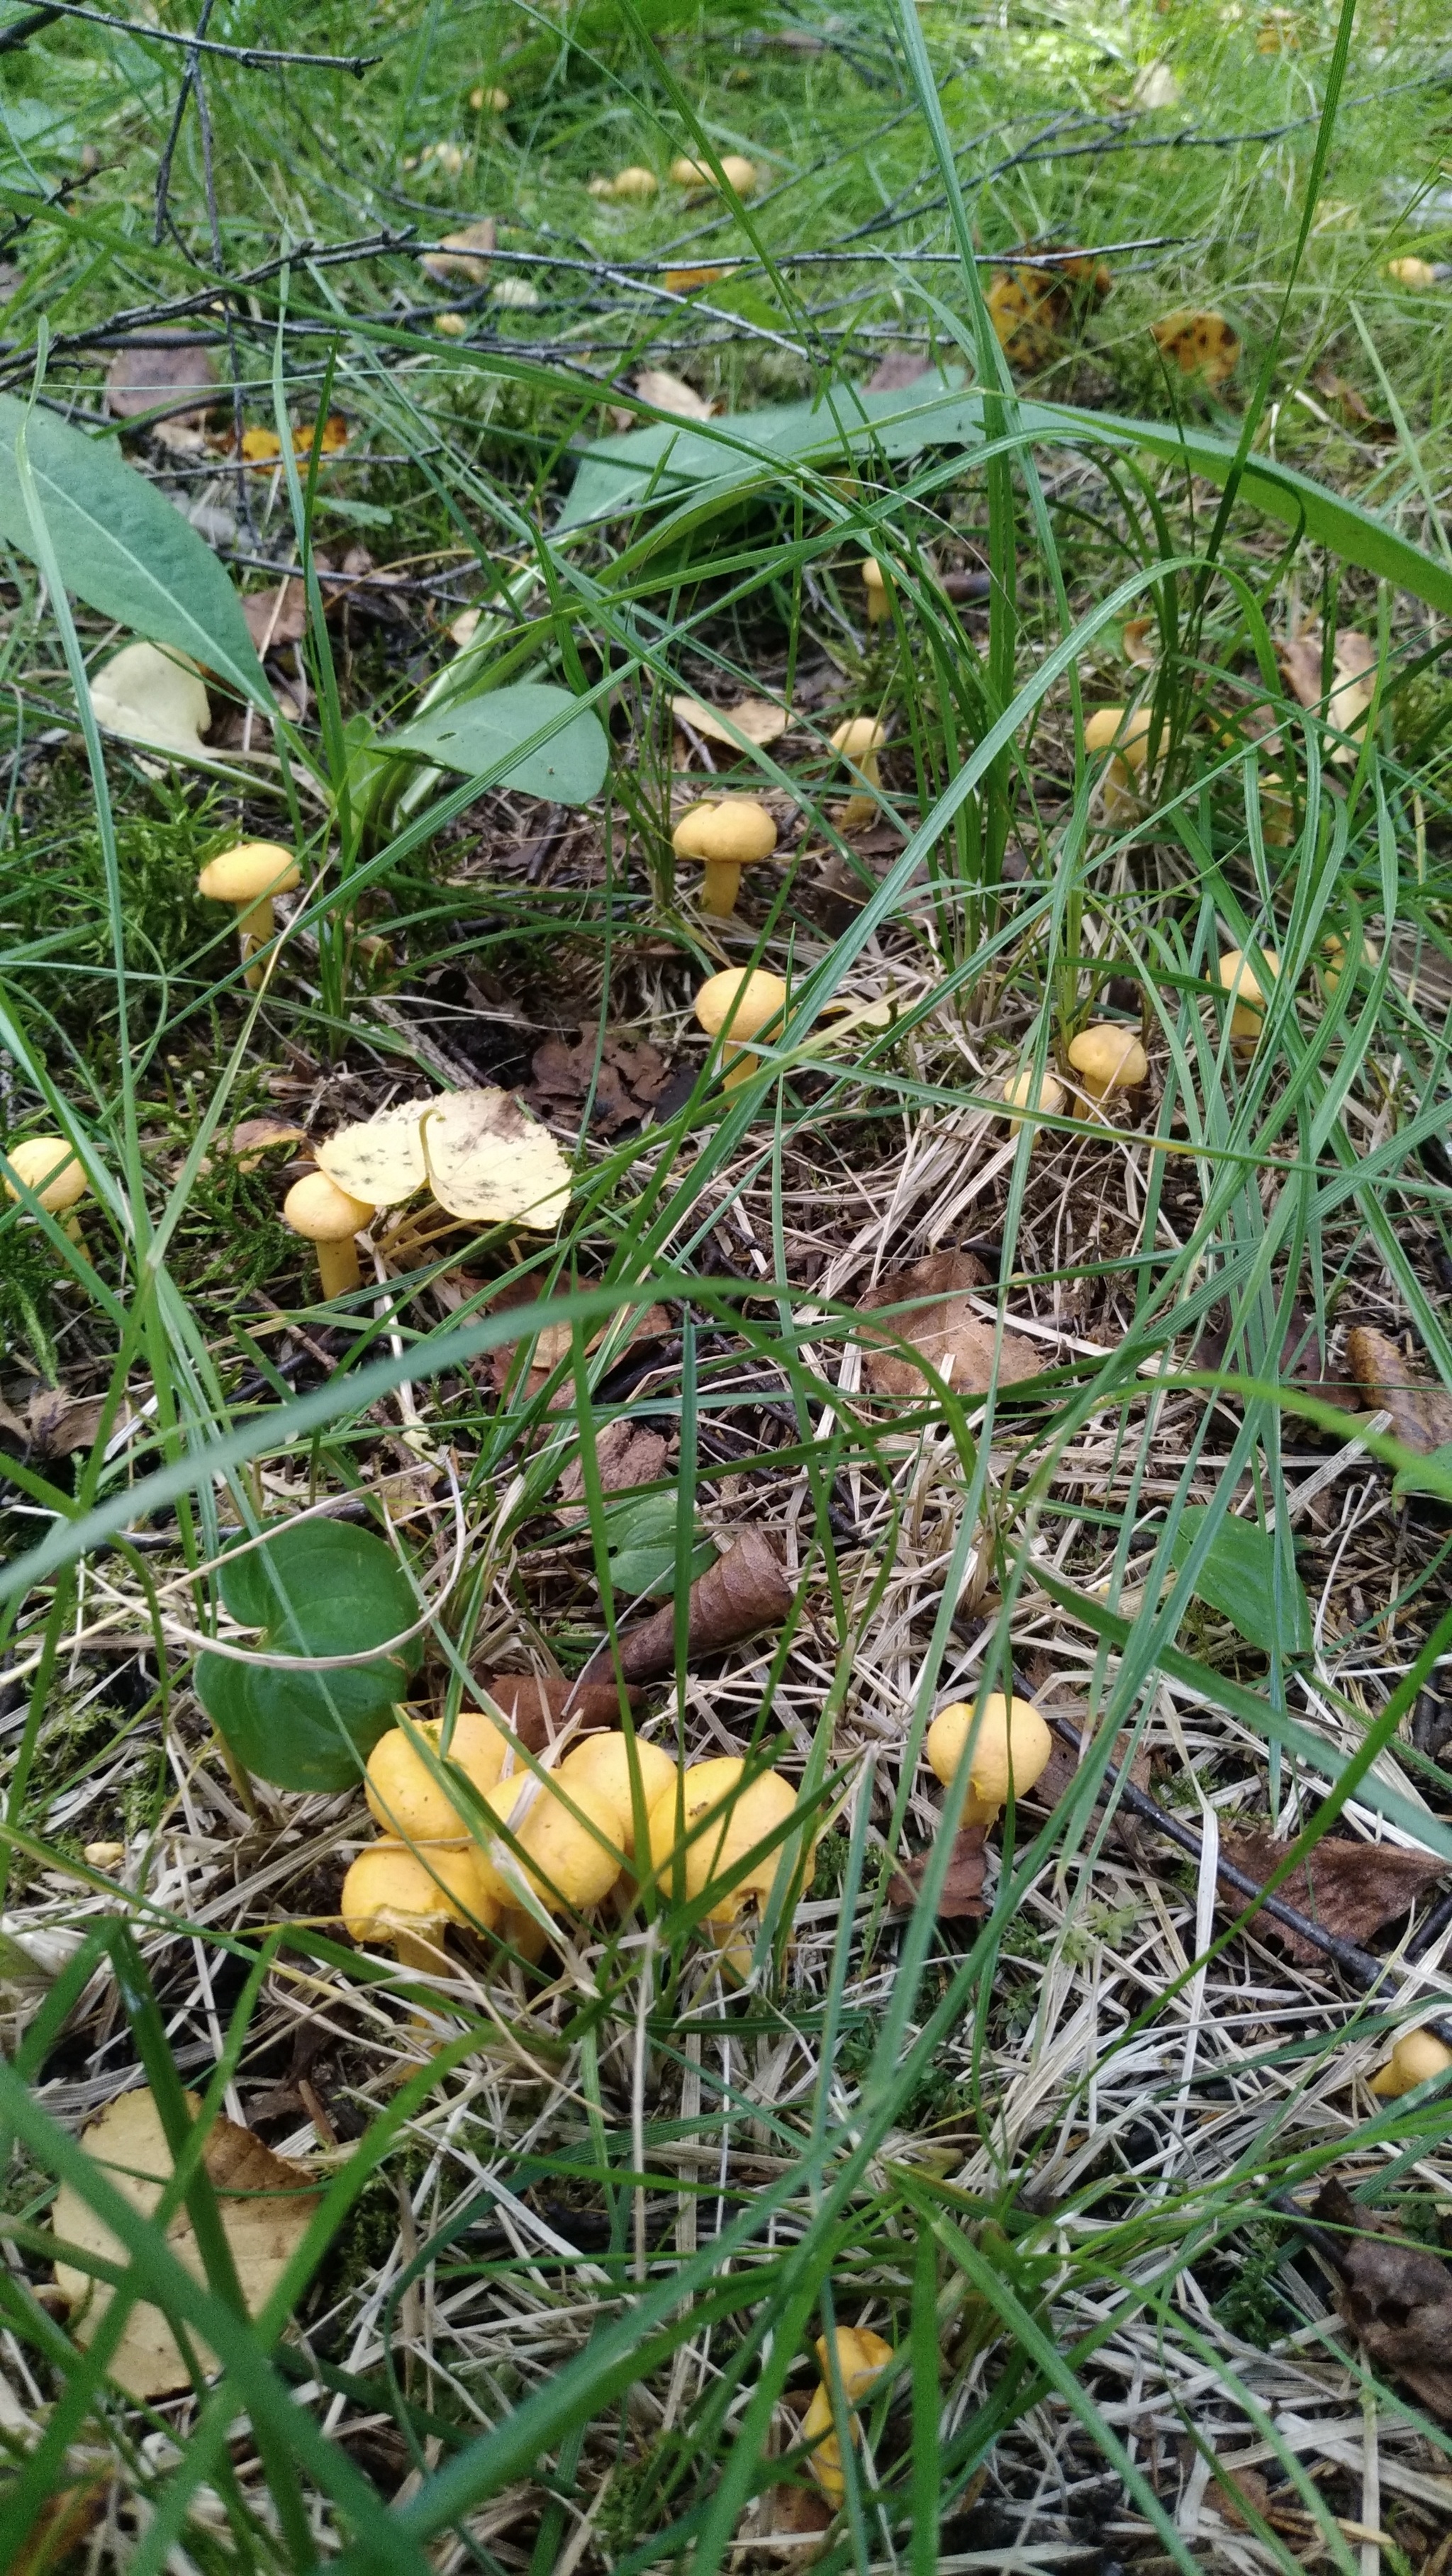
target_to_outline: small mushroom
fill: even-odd
[[[1063,1085],[1046,1069],[1038,1078],[1030,1065],[1024,1068],[1005,1083],[1002,1095],[1005,1105],[1011,1109],[1036,1110],[1052,1116],[1062,1112],[1066,1097]],[[1025,1122],[1021,1117],[1008,1120],[1009,1139],[1016,1138]]]
[[[561,1759],[555,1775],[573,1798],[579,1786],[605,1799],[619,1816],[622,1848],[627,1859],[633,1859],[635,1850],[636,1782],[639,1787],[639,1811],[646,1820],[659,1800],[674,1790],[678,1765],[660,1745],[614,1731],[587,1734]]]
[[[1385,273],[1393,282],[1415,290],[1424,290],[1440,282],[1446,274],[1446,263],[1432,263],[1413,255],[1407,255],[1385,262]]]
[[[1045,1719],[1030,1701],[993,1692],[984,1699],[977,1722],[960,1825],[991,1826],[1010,1794],[1020,1799],[1034,1787],[1049,1761],[1053,1740]],[[976,1715],[972,1704],[956,1701],[939,1712],[929,1729],[925,1747],[930,1766],[945,1788],[952,1784]]]
[[[658,192],[659,182],[654,172],[642,165],[629,165],[610,178],[595,179],[588,183],[588,192],[597,198],[641,202],[650,201]]]
[[[435,1845],[411,1849],[389,1839],[366,1847],[351,1865],[344,1880],[340,1909],[348,1936],[361,1947],[390,1947],[404,1966],[437,1973],[443,1964],[443,1937],[449,1924],[471,1921],[481,1929],[492,1929],[500,1911],[483,1878],[473,1846]]]
[[[700,1898],[724,1879],[735,1879],[708,1909],[708,1921],[722,1929],[734,1924],[749,1899],[763,1905],[771,1892],[784,1851],[790,1860],[789,1846],[778,1839],[770,1850],[753,1862],[744,1876],[736,1877],[738,1865],[793,1814],[798,1800],[790,1783],[772,1769],[745,1780],[746,1763],[738,1757],[721,1757],[693,1765],[654,1802],[648,1818],[649,1864],[664,1895],[675,1896],[678,1882],[687,1902]],[[795,1866],[801,1872],[806,1864],[798,1857]]]
[[[739,197],[744,198],[753,194],[759,183],[759,173],[755,164],[743,155],[728,153],[720,157],[719,170],[711,165],[683,156],[671,162],[669,176],[674,183],[685,188],[719,189],[724,180]]]
[[[243,960],[271,941],[274,929],[273,896],[294,889],[300,882],[300,870],[293,853],[282,845],[267,842],[242,842],[213,858],[199,873],[196,891],[205,898],[229,903],[236,908]],[[247,966],[245,981],[253,990],[261,986],[264,971],[260,962]]]
[[[1390,2058],[1370,2082],[1370,2092],[1386,2099],[1396,2099],[1435,2079],[1452,2067],[1452,2050],[1428,2028],[1420,2028],[1404,2034],[1395,2044]]]
[[[681,816],[671,839],[677,857],[702,860],[705,872],[700,894],[704,911],[723,918],[734,912],[739,894],[742,867],[769,858],[777,843],[776,823],[767,808],[755,799],[742,797],[698,804]]]
[[[1230,1036],[1233,1049],[1240,1054],[1252,1054],[1262,1034],[1266,996],[1259,975],[1243,951],[1231,950],[1222,954],[1216,967],[1216,979],[1223,990],[1233,996],[1230,1023]],[[1268,949],[1258,953],[1269,982],[1279,974],[1280,959],[1277,952]]]
[[[1263,839],[1268,847],[1282,848],[1290,846],[1294,816],[1292,801],[1279,771],[1268,770],[1258,781],[1258,793]]]
[[[1086,719],[1084,732],[1085,748],[1092,755],[1112,750],[1100,797],[1107,822],[1129,821],[1139,812],[1138,781],[1147,759],[1152,718],[1148,708],[1107,707],[1096,710]]]
[[[79,1218],[70,1212],[89,1187],[83,1167],[65,1138],[50,1133],[19,1140],[5,1155],[10,1167],[4,1182],[6,1197],[17,1202],[22,1194],[16,1183],[23,1184],[47,1213],[63,1218],[64,1230],[74,1244],[82,1241]]]
[[[755,1071],[759,1060],[747,1043],[782,1015],[789,993],[783,979],[763,969],[726,969],[707,979],[695,996],[695,1012],[699,1025],[713,1039],[721,1036],[725,1086],[734,1087]]]
[[[831,2338],[819,2337],[816,2348],[821,2379],[801,2422],[800,2439],[814,2446],[808,2466],[821,2489],[836,2504],[845,2496],[845,2480],[831,2385],[831,2357],[834,2344],[837,2375],[848,2406],[851,2438],[855,2446],[861,2435],[856,2409],[860,2400],[870,2393],[887,2364],[894,2358],[894,2349],[885,2339],[868,2329],[838,2327]]]
[[[1133,1089],[1145,1080],[1149,1064],[1144,1048],[1133,1031],[1115,1023],[1095,1023],[1080,1031],[1067,1047],[1067,1058],[1085,1093],[1097,1103],[1114,1091]]]
[[[870,626],[880,622],[890,613],[890,599],[886,577],[881,565],[873,558],[867,558],[859,565],[866,592],[867,618]]]
[[[321,1293],[326,1302],[355,1290],[361,1285],[361,1273],[355,1237],[373,1218],[376,1208],[340,1189],[324,1172],[316,1171],[301,1178],[288,1192],[281,1209],[284,1224],[317,1247]]]
[[[831,742],[839,757],[855,769],[866,787],[876,789],[881,785],[878,755],[886,738],[886,729],[879,719],[863,716],[847,720],[832,733]],[[840,811],[838,822],[843,831],[859,828],[874,818],[877,812],[877,799],[871,795],[854,793]]]
[[[437,1782],[410,1735],[400,1726],[392,1728],[374,1745],[366,1766],[365,1792],[369,1808],[384,1834],[411,1843],[442,1841],[469,1833],[469,1820]],[[482,1797],[500,1778],[508,1746],[506,1736],[481,1711],[459,1710],[445,1755],[441,1720],[417,1721],[414,1730],[441,1758],[458,1764]]]
[[[476,113],[486,112],[497,115],[505,115],[511,104],[510,94],[501,87],[480,84],[469,92],[469,106]]]
[[[559,1786],[551,1779],[518,1772],[499,1780],[485,1795],[485,1805],[507,1826],[524,1858],[520,1859],[498,1835],[488,1837],[477,1858],[485,1888],[504,1911],[521,1912],[521,1885],[526,1886],[541,1904],[553,1912],[590,1908],[609,1893],[619,1876],[623,1857],[624,1820],[614,1802],[582,1781]]]

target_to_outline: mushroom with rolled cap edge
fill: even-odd
[[[1020,1799],[1036,1785],[1050,1758],[1053,1736],[1037,1708],[1023,1699],[992,1692],[982,1702],[975,1729],[975,1708],[967,1702],[953,1702],[939,1712],[928,1731],[925,1748],[930,1766],[946,1789],[957,1777],[966,1742],[973,1736],[960,1826],[992,1826],[1010,1794]]]
[[[1445,2073],[1452,2065],[1452,2050],[1428,2028],[1420,2028],[1404,2034],[1395,2043],[1390,2059],[1369,2082],[1371,2092],[1385,2099],[1396,2099]]]
[[[1005,1107],[1016,1110],[1034,1110],[1052,1116],[1062,1112],[1066,1096],[1062,1085],[1048,1069],[1036,1078],[1033,1067],[1024,1068],[1006,1082],[1002,1094]],[[1020,1117],[1010,1117],[1008,1124],[1009,1139],[1016,1138],[1026,1121]]]
[[[1266,997],[1257,969],[1245,952],[1233,949],[1221,954],[1216,967],[1216,982],[1233,997],[1230,1021],[1231,1049],[1242,1056],[1252,1054],[1263,1032]],[[1271,982],[1280,974],[1279,953],[1268,949],[1257,952],[1257,964]]]
[[[437,1845],[409,1848],[396,1841],[382,1840],[367,1847],[351,1864],[344,1882],[339,1910],[350,1938],[360,1946],[392,1947],[402,1965],[437,1973],[444,1963],[443,1940],[448,1925],[469,1922],[482,1929],[491,1929],[498,1919],[499,1905],[484,1881],[473,1846]]]
[[[637,1812],[645,1822],[658,1801],[673,1790],[678,1766],[667,1752],[655,1743],[614,1731],[601,1731],[582,1738],[559,1762],[555,1776],[573,1798],[582,1787],[607,1801],[619,1817],[622,1850],[627,1860],[634,1859],[636,1839],[635,1824]]]
[[[435,1778],[420,1750],[403,1726],[392,1727],[379,1739],[368,1756],[364,1791],[370,1811],[385,1834],[412,1844],[446,1840],[468,1831],[468,1818]],[[444,1762],[456,1762],[481,1797],[499,1780],[510,1743],[500,1729],[480,1711],[460,1709],[445,1747],[441,1719],[415,1721],[412,1731]]]
[[[355,1237],[376,1213],[375,1207],[340,1189],[323,1171],[306,1174],[288,1190],[281,1212],[285,1225],[316,1247],[323,1300],[331,1300],[361,1287],[361,1273]]]
[[[274,930],[273,897],[292,890],[300,883],[301,872],[293,852],[282,845],[268,842],[246,842],[217,855],[202,868],[197,879],[197,892],[206,899],[230,903],[237,911],[242,957],[246,960],[272,939]],[[261,986],[264,971],[260,961],[247,964],[245,982],[254,990]]]
[[[5,1195],[14,1202],[21,1198],[20,1184],[34,1196],[43,1210],[62,1219],[64,1230],[72,1242],[79,1244],[82,1239],[79,1219],[72,1211],[89,1186],[83,1167],[65,1138],[48,1134],[21,1139],[5,1153],[10,1169],[4,1178]]]
[[[1085,750],[1092,755],[1112,751],[1102,784],[1101,799],[1106,820],[1116,822],[1131,820],[1139,810],[1138,787],[1140,774],[1147,760],[1152,719],[1149,708],[1128,711],[1120,706],[1097,709],[1086,719],[1084,731]]]
[[[725,1087],[734,1087],[755,1071],[759,1060],[747,1043],[778,1019],[785,1008],[789,991],[784,980],[764,969],[726,969],[707,979],[695,996],[695,1014],[699,1024],[711,1039],[721,1037]]]
[[[847,2406],[851,2440],[855,2446],[861,2437],[857,2403],[873,2389],[883,2370],[894,2358],[894,2349],[885,2339],[868,2329],[836,2327],[830,2344],[826,2335],[818,2339],[816,2349],[821,2379],[801,2423],[800,2440],[813,2446],[808,2466],[820,2487],[834,2503],[841,2503],[846,2491],[840,2441],[835,2426],[831,2363],[835,2346],[836,2371]]]
[[[886,726],[879,720],[866,715],[848,720],[834,730],[830,738],[833,748],[841,759],[856,770],[867,788],[877,789],[881,784],[878,755],[886,739]],[[855,793],[847,800],[838,817],[839,827],[845,831],[857,828],[873,819],[877,811],[877,801],[873,795]]]
[[[1095,1023],[1080,1031],[1067,1047],[1067,1059],[1085,1093],[1097,1103],[1114,1091],[1134,1089],[1147,1078],[1148,1060],[1139,1038],[1130,1030],[1113,1023]]]
[[[672,845],[677,857],[700,860],[705,866],[701,898],[703,910],[723,918],[734,912],[739,895],[742,867],[768,858],[776,847],[777,827],[768,809],[755,799],[743,797],[697,804],[682,815],[673,832]]]

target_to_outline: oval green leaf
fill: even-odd
[[[598,718],[564,689],[547,683],[523,682],[481,696],[432,709],[376,746],[381,753],[410,753],[479,780],[482,786],[499,787],[568,805],[582,805],[599,792],[608,768],[608,740]]]
[[[1290,1561],[1288,1548],[1280,1554],[1273,1535],[1246,1521],[1228,1515],[1220,1520],[1193,1588],[1200,1599],[1229,1620],[1250,1643],[1268,1654],[1277,1646],[1282,1657],[1309,1654],[1313,1645],[1311,1614],[1305,1590]],[[1170,1545],[1171,1561],[1177,1569],[1187,1561],[1192,1547],[1213,1506],[1190,1506],[1183,1511]]]

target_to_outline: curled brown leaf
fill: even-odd
[[[772,1538],[762,1530],[746,1529],[739,1532],[728,1549],[692,1584],[688,1598],[687,1657],[692,1664],[769,1626],[779,1626],[791,1611],[794,1595]],[[670,1670],[675,1662],[675,1603],[670,1602],[620,1639],[620,1665],[628,1681],[643,1681]],[[602,1682],[613,1669],[608,1642],[591,1658],[582,1679]]]
[[[1335,2230],[1334,2258],[1341,2280],[1336,2304],[1375,2366],[1403,2381],[1432,2414],[1452,2423],[1452,2271],[1439,2256],[1396,2235],[1394,2222],[1353,2201],[1343,2185],[1333,2176],[1323,2185],[1311,2211],[1320,2226]]]
[[[1389,1337],[1369,1327],[1356,1327],[1349,1333],[1346,1348],[1347,1363],[1368,1407],[1390,1413],[1392,1435],[1408,1449],[1423,1455],[1452,1442],[1452,1392],[1417,1381],[1403,1352]]]
[[[1419,1894],[1445,1873],[1447,1864],[1431,1854],[1330,1836],[1319,1843],[1308,1861],[1300,1862],[1275,1892],[1278,1899],[1339,1939],[1359,1945],[1410,1909]],[[1221,1829],[1221,1858],[1260,1886],[1266,1885],[1285,1856],[1286,1847],[1267,1832],[1240,1833]],[[1315,1942],[1264,1911],[1254,1919],[1258,1936],[1281,1945],[1301,1965],[1315,1965],[1324,1955]],[[1232,1911],[1242,1913],[1247,1902],[1242,1892],[1227,1885],[1223,1900]]]
[[[987,1284],[988,1272],[972,1253],[952,1251],[932,1255],[883,1279],[858,1302],[863,1316],[898,1307],[907,1309],[876,1329],[860,1327],[864,1380],[871,1393],[896,1397],[919,1397],[930,1384],[923,1369],[893,1345],[906,1341],[959,1395],[985,1394],[995,1381],[995,1327],[975,1313],[968,1301],[970,1292]],[[1036,1376],[1043,1363],[1033,1344],[1024,1337],[1005,1330],[997,1364],[997,1382],[1009,1384]]]

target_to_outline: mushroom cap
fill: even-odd
[[[750,864],[767,858],[777,846],[777,825],[767,808],[756,799],[743,797],[698,804],[682,815],[674,830],[672,844],[677,856],[705,861]]]
[[[846,2396],[854,2399],[867,2392],[884,2366],[894,2358],[894,2347],[872,2330],[838,2326],[833,2334],[838,2369]],[[825,2382],[829,2375],[829,2338],[823,2336],[817,2339],[815,2347],[821,2376]]]
[[[361,1945],[392,1943],[402,1934],[416,1936],[471,1917],[490,1929],[499,1910],[480,1874],[477,1855],[471,1846],[423,1846],[417,1852],[389,1839],[366,1847],[351,1864],[344,1881],[340,1909],[349,1937]]]
[[[1028,1701],[994,1692],[984,1699],[972,1753],[966,1795],[982,1804],[1003,1805],[1011,1788],[1017,1798],[1032,1790],[1049,1761],[1053,1741],[1048,1725],[1036,1707]],[[925,1747],[931,1768],[945,1788],[952,1783],[976,1712],[969,1702],[954,1702],[939,1712],[929,1729]]]
[[[694,1900],[720,1879],[733,1875],[739,1863],[796,1809],[796,1792],[780,1774],[770,1769],[742,1786],[745,1764],[739,1757],[721,1757],[687,1767],[678,1786],[674,1781],[652,1807],[648,1821],[649,1863],[670,1893],[670,1864],[677,1847],[681,1848],[686,1899]],[[722,1894],[716,1913],[735,1913],[748,1895],[766,1900],[787,1845],[780,1842]],[[714,1821],[693,1833],[715,1810]]]
[[[1130,1089],[1144,1081],[1148,1071],[1148,1059],[1137,1035],[1131,1030],[1112,1022],[1088,1025],[1071,1042],[1067,1050],[1069,1063],[1080,1076],[1085,1090],[1097,1098],[1114,1089]]]
[[[1257,971],[1243,951],[1232,949],[1220,955],[1215,972],[1217,981],[1224,990],[1233,993],[1237,1007],[1263,1010],[1266,998]],[[1280,959],[1278,952],[1267,949],[1260,953],[1273,977],[1279,973]]]
[[[512,1833],[524,1855],[523,1874],[534,1895],[552,1912],[568,1907],[586,1908],[599,1902],[615,1884],[622,1864],[621,1818],[615,1805],[587,1783],[571,1780],[564,1792],[580,1815],[574,1815],[553,1782],[534,1780],[534,1793],[516,1821],[513,1813],[533,1775],[517,1771],[485,1792],[485,1803]],[[491,1839],[477,1858],[485,1886],[503,1908],[518,1909],[520,1894],[511,1872],[518,1865],[507,1844]]]
[[[677,1765],[660,1745],[637,1738],[633,1742],[620,1731],[601,1732],[586,1735],[560,1761],[556,1775],[573,1797],[579,1785],[608,1801],[619,1819],[621,1846],[627,1858],[633,1857],[635,1846],[632,1769],[638,1777],[642,1812],[647,1818],[656,1802],[674,1788]]]
[[[864,759],[880,750],[886,739],[886,728],[880,720],[867,716],[861,716],[847,720],[835,730],[830,738],[833,748],[846,760],[860,764]]]
[[[880,563],[874,558],[867,558],[862,561],[859,568],[864,583],[869,591],[884,591],[886,587],[886,576]]]
[[[66,1139],[55,1135],[40,1135],[23,1139],[7,1150],[7,1158],[16,1177],[37,1196],[41,1207],[51,1214],[65,1211],[84,1195],[89,1185],[83,1168]],[[7,1174],[5,1181],[6,1197],[18,1201],[19,1191]]]
[[[756,165],[744,155],[728,153],[721,157],[720,165],[721,173],[738,195],[744,197],[754,192],[759,182],[759,173]]]
[[[418,1749],[400,1725],[379,1738],[368,1758],[364,1788],[369,1808],[383,1834],[411,1842],[431,1842],[468,1834],[469,1820],[436,1782]],[[458,1764],[482,1796],[500,1777],[507,1747],[505,1735],[483,1713],[462,1708],[457,1715],[446,1758]],[[424,1719],[415,1729],[442,1758],[442,1721]]]
[[[1428,2029],[1422,2028],[1404,2034],[1396,2043],[1389,2061],[1370,2082],[1370,2091],[1384,2098],[1395,2099],[1440,2075],[1452,2066],[1452,2050]]]
[[[709,167],[687,156],[680,156],[670,163],[668,174],[672,182],[683,187],[710,186],[715,184],[715,174]]]
[[[375,1214],[375,1207],[343,1191],[322,1171],[307,1174],[289,1189],[282,1206],[282,1219],[294,1232],[308,1240],[323,1243],[343,1241],[363,1228]]]
[[[718,1036],[729,1021],[729,1043],[747,1043],[781,1013],[789,994],[785,980],[763,969],[726,969],[707,979],[695,996],[695,1014],[699,1024],[710,1037]]]
[[[1005,1083],[1002,1094],[1005,1105],[1015,1110],[1036,1109],[1055,1115],[1063,1108],[1066,1096],[1062,1085],[1047,1067],[1036,1081],[1032,1065],[1023,1068]]]
[[[654,172],[643,165],[629,165],[617,173],[611,185],[613,195],[618,198],[643,200],[651,198],[658,193],[659,182]]]
[[[301,882],[301,871],[293,853],[283,845],[264,841],[241,843],[217,855],[199,871],[196,890],[205,898],[236,904],[253,903],[265,895],[291,891]]]
[[[1147,756],[1152,717],[1150,709],[1142,707],[1129,711],[1122,707],[1097,708],[1086,718],[1084,732],[1085,750],[1094,755],[1114,748],[1130,768],[1139,769]]]

